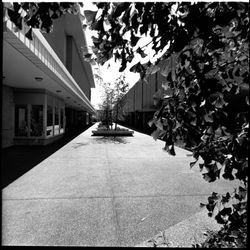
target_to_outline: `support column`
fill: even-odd
[[[53,97],[53,104],[52,109],[53,117],[52,121],[53,119],[53,126],[52,124],[53,130],[52,136],[53,135],[54,137],[55,131],[55,100]]]
[[[31,104],[28,104],[27,107],[27,121],[28,125],[27,123],[28,127],[28,137],[30,137],[30,133],[31,125],[30,127],[31,119]]]
[[[47,135],[47,95],[45,95],[44,99],[43,114],[43,137],[46,137]]]

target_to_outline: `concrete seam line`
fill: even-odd
[[[108,168],[108,173],[109,185],[110,183],[112,198],[111,196],[112,201],[112,205],[113,219],[115,226],[115,231],[116,233],[118,246],[121,246],[120,226],[119,223],[117,211],[115,206],[115,202],[114,189],[112,183],[113,185],[112,179],[110,166],[110,162],[107,147],[106,143],[105,145],[106,161]]]
[[[76,199],[111,199],[115,197],[111,196],[80,196],[78,197],[44,197],[34,198],[36,197],[30,198],[2,198],[2,200],[6,201],[10,201],[33,200],[48,200],[67,199],[71,200]],[[115,196],[116,199],[122,198],[122,199],[126,198],[130,199],[129,198],[155,198],[174,197],[206,197],[211,194],[199,194],[195,195],[140,195],[134,196],[130,195],[124,196]]]

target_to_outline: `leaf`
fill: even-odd
[[[200,107],[204,106],[206,102],[206,100],[204,100],[200,105]]]
[[[223,216],[231,214],[232,210],[231,207],[227,207],[229,208],[223,208],[220,212],[221,215]]]
[[[217,222],[217,223],[221,224],[225,224],[225,221],[224,220],[219,213],[215,216],[215,218]]]
[[[175,152],[174,145],[172,145],[170,151],[169,149],[169,154],[175,156],[177,154]]]
[[[137,33],[137,32],[139,25],[138,19],[138,15],[135,11],[134,14],[132,14],[131,22],[132,26],[134,29],[136,33]]]
[[[12,9],[7,9],[8,13],[8,15],[10,18],[10,19],[16,26],[19,30],[22,30],[22,19],[23,19],[20,14],[16,11],[10,10]]]
[[[200,208],[202,208],[206,206],[206,204],[200,203]]]
[[[25,38],[26,36],[29,40],[33,40],[32,32],[32,28],[28,29],[30,30],[25,34]]]
[[[163,151],[168,152],[169,152],[169,145],[165,144],[164,148],[162,148]]]
[[[132,54],[127,57],[126,58],[127,62],[129,62],[129,63],[133,60],[134,56]]]
[[[90,59],[92,55],[91,53],[88,53],[84,55],[85,60],[86,59]]]
[[[93,22],[96,16],[97,12],[97,11],[84,10],[84,12],[85,18],[86,18],[88,23],[89,23]]]
[[[153,94],[153,99],[155,99],[159,101],[160,100],[163,98],[163,93],[162,89],[158,89],[157,93],[156,91],[154,95]]]
[[[204,163],[200,163],[199,165],[200,169],[200,171],[202,171],[204,167],[205,164]]]
[[[147,76],[148,75],[151,74],[151,75],[156,73],[156,72],[160,70],[160,69],[161,68],[156,65],[151,65],[146,71]]]
[[[186,60],[185,59],[185,63],[184,67],[187,69],[190,65],[190,61]]]
[[[96,63],[95,59],[91,58],[90,60],[90,64],[94,66],[95,64],[96,66]]]
[[[229,173],[227,172],[223,174],[222,177],[227,180],[234,180],[234,175],[233,177],[232,173]]]
[[[231,196],[228,191],[225,196],[222,196],[222,201],[221,199],[222,204],[224,204],[228,202]]]
[[[176,71],[175,73],[176,65],[177,53],[174,53],[171,57],[171,76],[173,81],[177,80],[176,79]]]
[[[148,122],[148,126],[150,127],[155,123],[156,119],[154,118]]]
[[[195,161],[190,163],[190,168],[191,168],[196,164],[197,160]]]
[[[223,100],[225,99],[221,98],[218,98],[215,103],[215,107],[220,109],[224,107],[222,106],[226,106],[228,103]]]
[[[204,119],[206,122],[213,123],[213,119],[211,115],[210,114],[206,114],[204,117]]]
[[[202,174],[204,179],[209,182],[214,182],[216,179],[215,175],[212,173],[206,173]]]
[[[243,61],[243,60],[247,59],[247,56],[245,55],[243,55],[238,58],[239,61]]]
[[[249,96],[246,96],[245,100],[247,105],[249,105]]]
[[[87,27],[87,25],[85,24],[82,25],[83,31],[86,31]]]
[[[132,47],[136,46],[137,42],[139,41],[140,37],[135,36],[133,32],[131,30],[131,46],[134,46]]]
[[[124,25],[129,26],[130,15],[131,7],[129,7],[125,12],[122,18],[122,21],[126,24]]]
[[[161,119],[157,119],[155,123],[156,127],[160,129],[160,130],[164,130],[163,127],[163,123],[162,125]]]
[[[245,199],[247,193],[246,189],[240,186],[239,187],[239,199],[241,200]]]
[[[154,131],[153,132],[151,135],[155,141],[159,138],[159,135],[161,132],[158,128]]]
[[[220,178],[220,173],[222,169],[221,167],[220,169],[219,169],[216,171],[215,172],[216,177],[219,178]]]
[[[207,206],[206,207],[208,211],[213,212],[214,209],[216,205],[216,203],[209,203],[205,205]]]
[[[147,85],[148,83],[148,77],[144,77],[143,80]]]
[[[130,72],[137,73],[139,73],[143,71],[144,69],[143,65],[139,62],[130,68]]]
[[[135,51],[140,54],[142,58],[145,58],[147,56],[141,48],[140,47]]]
[[[208,215],[210,217],[212,217],[213,213],[211,212],[209,212]]]
[[[169,86],[167,79],[166,81],[162,82],[162,87],[165,91],[166,90],[170,87]]]
[[[163,76],[167,77],[171,69],[170,66],[170,58],[169,58],[167,59],[166,59],[163,66],[162,67],[161,71],[160,72]]]
[[[123,72],[126,68],[126,63],[122,63],[122,65],[119,69],[119,72]]]

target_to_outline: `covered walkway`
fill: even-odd
[[[164,230],[193,216],[201,211],[199,204],[206,201],[209,194],[214,191],[219,193],[227,191],[232,182],[222,181],[210,184],[204,181],[196,165],[191,171],[188,164],[193,159],[186,155],[191,153],[177,147],[175,158],[162,151],[165,142],[155,141],[150,136],[135,132],[133,137],[104,138],[91,136],[91,131],[97,127],[96,123],[28,172],[10,184],[2,190],[2,245],[69,246],[135,246]]]

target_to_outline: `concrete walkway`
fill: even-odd
[[[228,191],[228,187],[233,186],[231,182],[222,181],[209,184],[203,180],[197,165],[191,171],[188,164],[193,158],[186,155],[190,152],[176,147],[176,157],[171,156],[162,151],[165,142],[155,141],[149,136],[136,132],[133,137],[120,137],[115,140],[99,137],[91,137],[91,131],[98,126],[95,124],[28,172],[2,190],[2,245],[69,246],[135,246],[161,232],[203,211],[199,207],[200,202],[206,202],[208,195],[213,191],[220,193]]]

